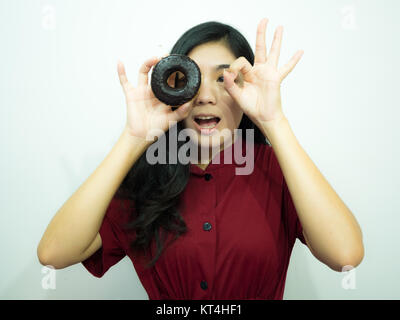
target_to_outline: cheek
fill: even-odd
[[[224,96],[222,102],[223,102],[223,106],[224,112],[223,111],[224,119],[224,126],[231,129],[232,130],[238,128],[240,122],[242,117],[243,113],[241,109],[228,94],[228,96]]]

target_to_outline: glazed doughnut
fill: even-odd
[[[185,55],[176,54],[172,54],[160,60],[154,67],[151,77],[151,87],[153,92],[158,99],[168,105],[173,106],[179,106],[191,100],[196,95],[201,83],[201,75],[199,67],[192,59]],[[185,82],[183,87],[177,88],[172,88],[167,81],[171,74],[178,71],[183,72]]]

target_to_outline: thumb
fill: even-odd
[[[234,81],[237,76],[237,74],[235,74],[226,70],[224,70],[224,84],[225,88],[232,97],[237,102],[239,102],[239,99],[241,94],[241,90]]]
[[[178,122],[182,120],[188,116],[190,112],[192,104],[192,101],[190,101],[180,106],[169,114],[169,120],[172,121],[176,121]]]

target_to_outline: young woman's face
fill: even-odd
[[[196,142],[199,147],[203,148],[223,150],[224,146],[224,141],[233,142],[234,129],[238,128],[243,115],[243,112],[226,90],[224,86],[224,81],[223,72],[236,58],[230,50],[221,42],[209,42],[196,47],[187,55],[198,64],[201,72],[201,85],[197,94],[192,100],[193,106],[192,110],[188,117],[183,120],[184,128],[190,128],[190,138]],[[210,117],[218,117],[219,119],[215,126],[215,120],[199,119],[202,114],[205,118]],[[235,81],[240,87],[242,84],[242,76],[240,73]],[[214,126],[214,131],[211,130]]]

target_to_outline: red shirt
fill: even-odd
[[[246,147],[246,140],[238,138],[234,144],[220,152],[220,158],[217,154],[204,171],[194,164],[190,164],[190,177],[186,188],[182,195],[180,207],[182,216],[188,228],[188,233],[182,235],[164,250],[154,268],[146,269],[140,256],[135,255],[128,246],[134,236],[123,231],[122,225],[128,221],[129,216],[126,209],[120,208],[120,204],[127,205],[133,204],[130,200],[115,197],[111,200],[99,232],[102,239],[102,247],[90,257],[82,263],[90,273],[97,277],[102,277],[106,271],[127,255],[131,260],[140,280],[150,299],[226,300],[233,299],[283,299],[284,288],[290,257],[296,238],[306,245],[299,219],[272,146],[254,144],[254,171],[248,175],[235,175],[235,168],[246,166],[236,162],[234,156],[231,164],[224,162],[224,153],[241,145],[244,151]],[[155,242],[153,238],[152,253],[155,253]],[[217,157],[221,163],[214,163]]]

